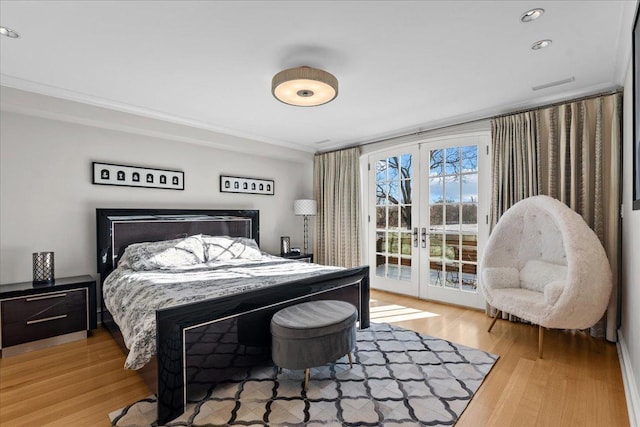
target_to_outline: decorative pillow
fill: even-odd
[[[555,264],[539,260],[529,260],[520,271],[520,283],[521,287],[530,290],[540,292],[544,292],[546,284],[556,281],[564,281],[567,277],[567,266]]]
[[[131,245],[126,249],[121,261],[121,263],[125,263],[132,269],[136,271],[144,271],[162,269],[169,269],[182,266],[194,265],[205,262],[204,248],[200,236],[191,236],[183,239],[177,239],[166,241],[137,243]]]
[[[487,267],[482,272],[482,279],[487,286],[494,289],[518,287],[519,283],[519,273],[516,268],[508,267]]]
[[[132,258],[138,259],[146,252],[150,253],[153,252],[158,252],[174,246],[183,240],[182,238],[172,240],[149,242],[144,242],[131,244],[127,246],[118,260],[118,266],[127,266],[131,269]]]
[[[204,251],[206,262],[217,261],[221,261],[240,258],[251,260],[258,260],[262,258],[262,254],[255,240],[242,237],[214,236],[209,236],[203,235],[201,237],[204,247]]]

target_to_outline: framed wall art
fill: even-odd
[[[93,162],[93,184],[100,185],[107,185],[150,188],[180,190],[184,190],[184,172],[180,171],[150,168],[134,166],[113,164],[97,162]]]
[[[274,180],[232,176],[220,175],[220,192],[229,193],[245,193],[250,194],[275,195]]]

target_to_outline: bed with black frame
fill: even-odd
[[[158,399],[158,423],[163,424],[183,414],[187,401],[187,390],[192,374],[188,374],[187,363],[194,372],[192,350],[197,347],[198,354],[203,354],[204,343],[200,341],[206,328],[227,331],[206,335],[206,362],[224,368],[231,356],[221,348],[242,348],[243,354],[252,354],[251,360],[265,360],[269,358],[270,335],[269,328],[270,320],[275,312],[287,306],[311,300],[336,299],[350,302],[357,307],[359,315],[359,328],[369,328],[369,268],[365,266],[336,271],[247,292],[156,310],[156,358],[139,371]],[[132,243],[167,240],[201,234],[252,238],[259,244],[259,210],[193,210],[171,209],[96,209],[97,240],[97,263],[101,284],[115,267],[125,248]],[[126,348],[117,324],[102,302],[102,322],[126,353]],[[232,375],[233,369],[221,368],[221,375]],[[224,344],[212,342],[211,336],[220,337]]]

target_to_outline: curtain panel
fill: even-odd
[[[314,243],[314,261],[321,264],[348,267],[355,267],[360,265],[360,214],[360,180],[359,161],[360,151],[358,147],[316,155],[314,159],[314,197],[318,204]]]
[[[525,198],[536,195],[541,194],[539,150],[538,117],[537,112],[524,113],[496,118],[491,121],[492,135],[492,162],[493,168],[492,179],[491,230],[502,214],[512,205]]]
[[[604,336],[610,341],[615,341],[619,318],[618,295],[620,291],[619,271],[620,249],[621,145],[622,94],[618,93],[548,107],[526,112],[492,119],[493,170],[491,224],[495,225],[504,211],[521,199],[538,194],[549,195],[563,202],[580,214],[597,235],[606,251],[613,275],[613,289],[608,309],[602,321],[595,325],[591,332],[596,336]]]

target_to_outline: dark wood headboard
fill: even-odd
[[[96,209],[97,249],[97,270],[103,281],[112,270],[117,260],[127,246],[133,243],[167,240],[199,234],[216,235],[225,235],[233,237],[244,237],[253,238],[259,245],[259,210],[195,210],[173,209]]]

